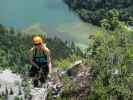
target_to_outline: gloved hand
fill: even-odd
[[[39,66],[35,65],[37,66],[35,66],[37,70],[39,70]]]
[[[51,74],[48,74],[48,79],[51,79],[52,78]]]

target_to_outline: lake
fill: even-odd
[[[89,34],[95,34],[96,31],[100,29],[96,29],[97,27],[83,23],[76,14],[69,10],[66,4],[64,4],[63,0],[0,0],[0,13],[1,11],[0,18],[0,24],[2,24],[9,27],[13,27],[18,30],[21,31],[29,30],[29,28],[35,30],[39,30],[36,32],[41,32],[41,30],[45,31],[45,28],[49,34],[51,32],[53,35],[60,36],[61,39],[62,37],[62,40],[68,40],[72,41],[72,40],[78,45],[83,48],[87,46],[88,44],[88,38]],[[42,28],[43,25],[43,30]],[[56,34],[59,33],[61,34]],[[52,29],[52,33],[51,31]]]
[[[48,26],[55,26],[66,23],[73,22],[78,22],[80,21],[78,17],[71,12],[70,12],[68,8],[64,3],[62,0],[0,0],[0,13],[1,11],[0,18],[0,23],[5,25],[8,26],[14,27],[18,29],[22,29],[27,27],[33,24],[38,23],[44,24]]]

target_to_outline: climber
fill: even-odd
[[[38,35],[32,37],[32,42],[34,46],[29,50],[29,60],[32,66],[29,72],[29,76],[32,77],[32,82],[33,80],[34,87],[38,87],[39,83],[38,85],[39,81],[41,83],[45,83],[45,82],[50,74],[52,73],[52,67],[51,60],[50,51],[46,46],[42,37]]]

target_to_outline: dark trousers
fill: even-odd
[[[29,72],[29,76],[33,78],[36,77],[37,77],[37,80],[40,80],[41,83],[44,83],[46,80],[49,72],[48,67],[47,65],[40,65],[39,68],[37,68],[34,66],[32,66]]]

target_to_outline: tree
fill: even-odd
[[[107,14],[110,14],[108,13],[115,14],[115,15],[119,13],[119,17],[117,17],[119,21],[121,21],[128,22],[133,15],[132,11],[133,1],[131,0],[63,0],[68,6],[70,9],[71,10],[78,14],[81,19],[85,22],[88,22],[93,24],[96,25],[100,26],[100,21],[101,21],[107,18],[108,19],[107,17],[114,17]],[[114,10],[115,8],[115,12]],[[116,11],[117,13],[115,13]],[[110,22],[109,24],[111,24]],[[113,10],[113,13],[112,12]]]
[[[0,25],[0,33],[5,33],[6,31],[5,27],[1,24]]]
[[[131,60],[133,57],[133,47],[129,46],[133,44],[131,44],[132,39],[130,39],[132,33],[124,29],[119,28],[118,30],[111,32],[108,34],[97,33],[94,39],[93,38],[94,42],[92,47],[92,51],[88,51],[88,53],[92,52],[89,58],[90,59],[94,60],[92,65],[93,67],[93,75],[94,80],[92,86],[92,98],[94,99],[98,98],[100,100],[105,100],[112,99],[116,98],[116,100],[126,100],[133,99],[133,97],[132,93],[133,93],[132,85],[133,78],[131,77],[133,74],[133,70]]]

